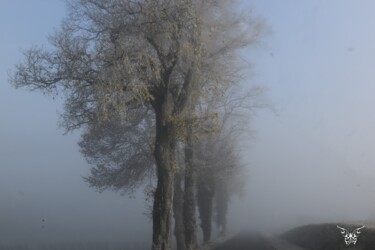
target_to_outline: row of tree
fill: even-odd
[[[240,123],[246,124],[247,118],[242,110],[251,111],[254,106],[253,102],[260,93],[258,87],[251,90],[251,96],[243,96],[239,98],[237,94],[223,98],[215,97],[216,105],[211,102],[210,107],[214,106],[215,110],[223,113],[213,119],[205,119],[206,129],[200,132],[201,128],[196,128],[192,126],[184,141],[179,143],[176,150],[176,173],[174,185],[173,212],[175,223],[174,230],[178,249],[185,249],[185,245],[191,248],[197,245],[196,234],[196,206],[198,208],[204,243],[211,239],[211,222],[214,218],[220,230],[220,234],[225,236],[226,226],[226,218],[230,194],[240,193],[244,184],[244,173],[236,147],[236,141],[245,129]],[[123,124],[117,119],[96,125],[85,131],[79,144],[82,152],[90,164],[94,166],[86,180],[91,186],[101,191],[108,189],[131,195],[140,186],[148,182],[148,198],[153,198],[155,174],[155,161],[152,155],[154,143],[152,113],[138,113],[132,123]],[[214,207],[217,213],[213,216]]]
[[[234,142],[237,138],[241,119],[234,122],[244,108],[251,108],[252,98],[237,98],[233,93],[234,86],[241,80],[240,73],[242,65],[239,55],[239,50],[256,42],[261,31],[261,22],[239,12],[234,0],[70,0],[68,4],[68,17],[62,24],[60,29],[49,38],[54,48],[50,50],[39,47],[32,47],[24,52],[25,60],[16,66],[10,80],[17,87],[25,86],[51,94],[65,93],[66,99],[62,125],[69,131],[83,127],[83,133],[80,145],[83,153],[94,166],[87,180],[91,185],[100,189],[110,188],[130,192],[142,184],[147,177],[155,177],[156,186],[152,193],[153,203],[152,213],[153,223],[152,250],[170,250],[171,217],[174,210],[176,237],[180,249],[194,249],[197,245],[195,211],[198,205],[205,240],[210,239],[213,197],[216,197],[217,221],[225,233],[225,217],[230,193],[239,185],[232,185],[240,167]]]

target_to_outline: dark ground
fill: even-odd
[[[274,249],[271,245],[266,239],[265,237],[259,234],[241,234],[236,236],[213,248],[215,250],[246,250],[250,249],[267,250],[274,250]]]
[[[356,245],[346,246],[342,235],[336,224],[320,224],[303,226],[295,228],[283,234],[275,236],[256,234],[240,234],[210,249],[214,250],[375,250],[375,229],[371,228],[366,228],[362,229],[357,241]],[[346,228],[351,232],[361,225],[352,225],[338,224],[342,227]]]
[[[238,235],[228,240],[221,244],[216,245],[216,246],[210,249],[214,250],[304,250],[304,249],[289,242],[279,237],[268,235],[264,235],[258,234],[252,233],[254,234],[244,234]]]

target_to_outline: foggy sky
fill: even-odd
[[[235,204],[230,211],[230,228],[237,231],[249,225],[266,228],[276,223],[281,227],[313,222],[348,220],[375,219],[375,120],[374,116],[375,98],[374,70],[375,60],[375,3],[371,1],[341,1],[255,0],[250,2],[255,14],[265,19],[269,30],[260,44],[250,50],[245,56],[253,65],[253,77],[246,82],[250,84],[258,84],[266,88],[266,98],[277,111],[259,110],[252,125],[256,131],[255,138],[248,138],[248,149],[244,149],[244,160],[248,167],[249,182],[246,194],[240,199],[234,199]],[[79,131],[63,136],[64,130],[58,127],[59,113],[63,112],[62,99],[54,100],[39,93],[29,92],[24,89],[14,90],[7,81],[7,73],[22,57],[20,49],[42,44],[48,46],[47,37],[66,15],[63,1],[51,0],[16,1],[0,0],[0,234],[3,239],[47,240],[65,238],[76,240],[83,238],[121,239],[125,235],[132,239],[139,238],[149,242],[151,230],[150,220],[145,216],[145,201],[139,194],[135,200],[110,192],[96,193],[80,178],[88,173],[89,167],[78,151]]]

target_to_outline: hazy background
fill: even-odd
[[[248,169],[249,181],[246,194],[239,199],[235,199],[230,212],[230,227],[234,232],[248,226],[263,229],[288,227],[304,223],[352,220],[375,220],[375,96],[375,1],[333,0],[283,0],[253,0],[243,4],[254,7],[254,13],[266,20],[269,30],[262,43],[245,55],[254,65],[254,77],[247,82],[264,86],[267,90],[267,99],[275,106],[276,114],[267,110],[260,110],[254,120],[253,126],[257,132],[254,139],[249,139],[249,148],[244,150]],[[151,222],[145,215],[145,200],[140,196],[133,200],[111,192],[97,194],[80,178],[88,173],[89,167],[78,150],[79,131],[63,136],[64,130],[58,128],[59,113],[63,112],[62,99],[53,100],[43,94],[13,89],[7,81],[7,73],[22,57],[20,49],[42,44],[48,46],[47,37],[65,16],[65,6],[62,0],[0,0],[0,241],[37,241],[88,240],[92,239],[108,241],[125,239],[151,241]]]

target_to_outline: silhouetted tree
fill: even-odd
[[[220,98],[214,98],[210,100],[205,107],[208,113],[216,112],[218,115],[213,124],[213,120],[209,120],[205,127],[215,127],[213,132],[200,137],[195,146],[196,155],[198,167],[197,198],[203,236],[204,241],[208,241],[211,239],[212,225],[213,218],[219,227],[221,236],[226,234],[226,216],[231,195],[242,192],[244,185],[245,168],[241,162],[238,146],[238,142],[245,133],[251,133],[250,126],[250,121],[256,109],[267,106],[262,98],[262,89],[255,86],[248,91],[245,95],[241,93],[239,89],[235,87],[230,89]]]
[[[246,171],[242,163],[241,164],[239,153],[238,155],[236,147],[236,143],[232,138],[228,137],[224,137],[219,143],[220,147],[217,154],[217,162],[215,168],[217,170],[214,181],[215,181],[215,213],[214,218],[216,223],[219,228],[220,236],[226,236],[227,219],[227,215],[230,199],[231,196],[235,194],[242,194],[245,184]]]

